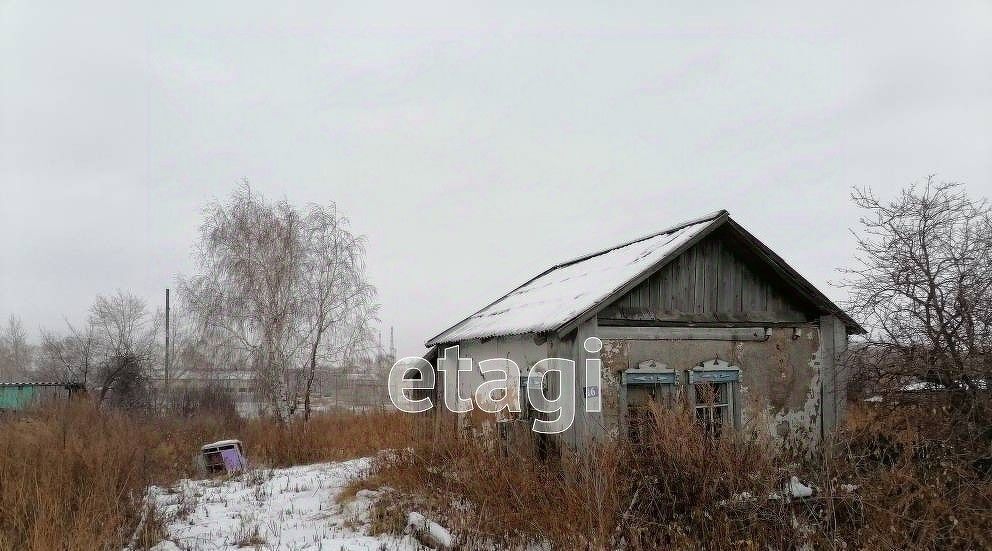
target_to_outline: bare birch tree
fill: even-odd
[[[31,375],[34,350],[28,339],[21,320],[16,315],[10,315],[6,323],[0,330],[0,379],[24,379]]]
[[[303,261],[300,284],[301,302],[299,339],[305,346],[304,368],[296,388],[296,396],[302,396],[305,420],[310,417],[313,386],[319,361],[338,366],[347,358],[367,349],[372,339],[369,323],[376,315],[375,290],[365,277],[365,237],[353,235],[348,228],[348,220],[337,212],[336,204],[328,207],[312,205],[304,221],[306,254]],[[298,397],[292,404],[293,410],[298,404]]]
[[[937,183],[931,176],[923,185],[907,188],[893,201],[883,201],[867,190],[856,190],[852,197],[855,203],[866,211],[858,238],[858,267],[847,270],[844,285],[850,292],[849,309],[866,324],[869,334],[858,358],[869,378],[883,390],[897,388],[909,381],[926,381],[943,387],[975,392],[987,390],[992,378],[989,350],[992,346],[992,215],[987,201],[970,199],[961,185],[949,183]]]
[[[232,358],[245,358],[256,376],[256,386],[279,421],[284,422],[296,411],[300,398],[308,404],[313,372],[318,362],[333,355],[333,349],[343,342],[354,342],[368,332],[364,325],[374,312],[374,290],[365,281],[363,240],[349,234],[335,207],[312,206],[305,216],[284,200],[269,203],[245,184],[233,193],[226,203],[216,202],[207,205],[197,250],[199,273],[184,283],[183,288],[190,310],[198,314],[208,341],[215,344],[218,352]]]

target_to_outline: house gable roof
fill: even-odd
[[[722,210],[649,235],[555,265],[426,342],[427,346],[507,335],[550,332],[567,333],[591,317],[716,229],[725,225],[738,232],[750,248],[798,292],[823,311],[838,315],[853,333],[864,331],[861,327],[769,249],[731,219],[727,211]]]

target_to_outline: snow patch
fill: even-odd
[[[155,546],[155,551],[167,551],[201,549],[234,550],[250,547],[277,550],[371,550],[414,550],[421,547],[411,536],[398,537],[389,535],[369,536],[365,529],[369,510],[376,492],[361,490],[354,501],[341,505],[336,499],[346,485],[369,466],[369,458],[364,458],[337,463],[325,463],[279,469],[252,470],[230,478],[180,481],[170,488],[151,487],[148,491],[169,538]]]
[[[416,536],[422,542],[436,549],[451,549],[454,543],[454,539],[450,533],[442,526],[428,519],[423,515],[417,512],[408,513],[407,530]]]

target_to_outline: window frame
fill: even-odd
[[[628,394],[630,387],[638,388],[654,387],[654,396],[651,398],[656,400],[667,393],[666,406],[670,407],[675,404],[679,383],[678,373],[665,364],[652,360],[648,360],[624,371],[621,375],[621,433],[628,438],[637,438],[631,423],[631,406]]]
[[[728,425],[734,431],[741,429],[740,384],[740,369],[723,360],[715,359],[700,364],[687,372],[688,401],[693,410],[693,417],[700,422],[699,411],[703,410],[708,412],[708,422],[703,424],[707,431],[715,436],[720,434],[722,429]],[[725,402],[709,404],[700,404],[696,386],[704,384],[721,385],[725,391]],[[718,428],[713,431],[715,414],[716,409],[721,409],[725,411]]]

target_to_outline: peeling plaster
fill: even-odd
[[[770,417],[768,428],[769,434],[777,438],[785,448],[800,451],[808,450],[818,442],[820,433],[818,423],[821,405],[820,395],[821,375],[821,364],[818,351],[808,363],[812,376],[808,382],[808,391],[806,395],[806,399],[801,408],[789,408],[775,412],[769,411]],[[783,435],[781,429],[783,425],[789,428]]]
[[[682,373],[705,361],[719,359],[727,361],[741,369],[740,393],[743,429],[754,427],[766,432],[787,448],[802,449],[815,445],[819,438],[821,371],[819,330],[810,323],[800,327],[801,335],[794,339],[792,329],[776,330],[764,341],[674,340],[639,340],[605,339],[602,353],[603,419],[607,425],[619,425],[620,409],[619,396],[620,374],[630,366],[649,359],[657,360]]]

